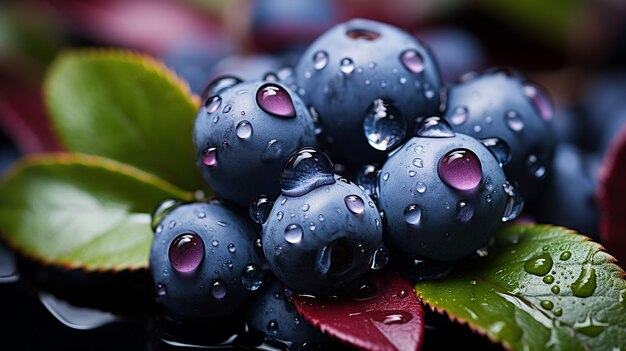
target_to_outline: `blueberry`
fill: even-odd
[[[397,146],[413,131],[416,117],[433,115],[439,109],[441,81],[437,66],[428,50],[410,35],[392,26],[370,20],[356,19],[335,26],[321,36],[307,48],[295,69],[298,92],[306,103],[319,117],[329,151],[338,162],[350,165],[362,165],[369,162],[384,161],[387,151]]]
[[[416,136],[391,155],[382,168],[379,177],[379,207],[386,215],[385,243],[394,250],[439,261],[449,261],[461,259],[483,246],[496,232],[503,220],[511,220],[519,213],[521,204],[515,189],[507,181],[498,160],[494,155],[501,159],[507,156],[496,144],[492,146],[494,154],[476,139],[453,131],[445,121],[437,117],[431,117],[421,122]]]
[[[314,126],[310,116],[298,96],[280,83],[259,81],[228,85],[237,82],[231,79],[220,88],[210,87],[206,90],[219,94],[212,96],[208,93],[204,103],[197,116],[194,128],[194,138],[198,163],[206,180],[213,190],[226,200],[246,208],[256,196],[262,193],[274,197],[279,193],[279,175],[289,153],[298,148],[315,144]]]
[[[252,291],[259,287],[263,279],[262,262],[254,247],[256,231],[249,223],[232,211],[217,203],[191,203],[178,206],[172,209],[161,205],[155,216],[164,218],[155,228],[155,234],[150,253],[150,270],[155,283],[158,297],[171,317],[183,321],[192,321],[232,315],[246,302]],[[162,211],[168,212],[164,217],[158,214]],[[169,202],[172,206],[177,203]]]
[[[263,228],[262,244],[265,256],[271,269],[282,282],[296,291],[317,294],[328,294],[344,292],[360,282],[371,267],[382,240],[382,228],[380,215],[373,202],[364,191],[354,184],[332,173],[333,165],[325,154],[316,149],[304,148],[293,153],[287,161],[281,180],[282,195],[278,197]]]
[[[297,312],[294,305],[289,299],[292,293],[281,284],[276,278],[264,285],[260,294],[252,300],[248,312],[248,321],[250,326],[255,330],[265,335],[267,340],[277,344],[288,350],[322,350],[334,346],[332,340],[317,330],[301,316]]]
[[[267,73],[275,71],[284,65],[280,57],[269,55],[232,55],[223,58],[213,66],[209,74],[209,79],[212,80],[222,76],[235,76],[247,81],[258,80],[262,79]]]
[[[549,98],[542,88],[535,84],[524,81],[521,77],[506,70],[491,70],[479,76],[467,76],[466,80],[451,88],[448,93],[448,106],[444,116],[452,125],[456,131],[479,138],[498,138],[509,146],[511,158],[504,168],[507,176],[513,183],[518,183],[524,196],[530,198],[538,190],[547,174],[553,157],[555,142],[550,122],[553,116],[553,109]]]
[[[549,186],[541,194],[531,208],[536,219],[540,222],[550,223],[563,226],[580,232],[597,240],[599,225],[599,212],[595,201],[596,183],[587,171],[584,157],[580,149],[575,146],[567,144],[560,144],[557,148],[554,161],[553,172],[548,180]]]

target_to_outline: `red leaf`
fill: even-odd
[[[626,260],[626,217],[624,214],[624,199],[626,199],[626,126],[624,126],[613,140],[603,161],[599,182],[598,193],[598,197],[601,208],[601,220],[600,229],[602,242],[607,249],[623,264]]]
[[[341,298],[324,297],[320,298],[299,295],[292,298],[297,310],[307,320],[324,333],[332,336],[346,343],[363,350],[420,350],[423,342],[424,330],[424,311],[412,285],[394,274],[386,274],[373,277],[371,285],[354,295]]]

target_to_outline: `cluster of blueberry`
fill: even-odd
[[[552,106],[544,90],[514,72],[493,69],[480,75],[466,75],[455,85],[445,88],[431,53],[416,38],[392,26],[367,20],[354,20],[335,26],[316,40],[302,55],[296,67],[269,74],[261,81],[243,81],[231,76],[215,79],[207,88],[195,123],[194,140],[199,168],[221,201],[186,203],[166,199],[153,213],[154,239],[149,262],[160,300],[171,317],[186,321],[229,316],[241,311],[249,299],[255,299],[249,311],[249,325],[273,339],[301,344],[323,339],[295,313],[281,284],[298,293],[332,295],[341,294],[362,284],[370,271],[398,261],[398,268],[430,262],[436,267],[466,258],[487,245],[502,223],[515,219],[523,208],[523,198],[533,197],[548,173],[555,147],[551,129]],[[246,208],[256,225],[241,214]],[[265,277],[269,269],[274,277]]]

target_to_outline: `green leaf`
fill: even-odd
[[[192,133],[197,107],[186,84],[160,63],[149,57],[117,50],[85,50],[65,53],[54,62],[49,72],[44,86],[47,105],[60,138],[69,151],[102,156],[128,164],[158,176],[188,190],[196,190],[204,186],[195,163],[195,153],[192,141]]]
[[[150,226],[150,211],[160,201],[166,198],[191,199],[189,194],[168,183],[140,170],[109,160],[94,156],[63,154],[55,154],[26,158],[15,166],[0,185],[0,234],[10,245],[26,255],[41,261],[70,268],[82,268],[88,270],[113,270],[147,268],[150,245],[153,237]]]
[[[623,270],[614,263],[614,258],[603,251],[601,246],[562,227],[542,226],[512,226],[501,231],[496,238],[496,246],[485,258],[465,264],[449,276],[439,281],[418,283],[415,288],[423,300],[434,309],[448,314],[450,318],[466,323],[473,329],[513,350],[613,350],[626,349],[626,283]]]

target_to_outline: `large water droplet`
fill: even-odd
[[[215,79],[207,85],[202,95],[203,101],[205,101],[211,97],[218,95],[225,90],[242,82],[239,78],[232,76],[222,76]]]
[[[368,143],[375,149],[383,151],[389,150],[399,144],[404,138],[406,134],[406,124],[402,116],[395,106],[389,100],[378,98],[368,107],[366,115],[363,121],[363,130]]]
[[[552,310],[554,306],[553,302],[549,300],[541,300],[540,303],[541,307],[547,310]]]
[[[421,55],[415,50],[410,49],[405,51],[401,54],[400,59],[403,65],[411,72],[416,73],[420,73],[424,71],[424,61]]]
[[[249,214],[253,221],[258,224],[262,224],[266,222],[268,218],[274,202],[270,200],[266,195],[259,195],[250,205],[249,210]]]
[[[340,71],[347,75],[353,72],[355,68],[355,66],[353,60],[349,58],[342,58],[340,62]]]
[[[553,266],[553,262],[552,258],[550,254],[545,252],[529,259],[524,263],[524,270],[529,273],[535,275],[540,276],[544,276],[549,273]]]
[[[594,293],[597,286],[597,282],[596,272],[594,268],[587,267],[583,267],[579,276],[571,285],[572,292],[574,296],[581,297],[589,297]]]
[[[460,125],[464,123],[468,120],[469,115],[467,107],[461,106],[454,108],[453,115],[449,117],[450,122],[454,125]]]
[[[471,220],[473,218],[474,214],[474,209],[472,205],[467,201],[463,200],[464,201],[459,201],[457,204],[457,219],[461,221],[462,222],[467,222]]]
[[[453,150],[449,152],[441,158],[438,164],[438,172],[439,176],[444,183],[458,190],[465,191],[469,191],[474,189],[482,182],[482,166],[480,161],[476,154],[470,150],[462,148]]]
[[[357,40],[361,40],[372,41],[378,39],[380,36],[380,34],[376,32],[370,30],[362,29],[351,29],[346,32],[347,36],[352,39]]]
[[[216,280],[211,286],[210,291],[213,298],[219,300],[223,299],[226,295],[227,293],[227,289],[226,285],[223,281],[219,280]]]
[[[273,83],[268,83],[259,88],[256,95],[256,101],[258,106],[264,111],[272,115],[284,118],[295,118],[296,115],[294,106],[291,98],[289,94],[285,89],[278,85]]]
[[[313,63],[314,67],[316,70],[320,70],[326,67],[328,63],[329,59],[328,58],[328,54],[324,51],[317,51],[313,56]]]
[[[203,164],[208,167],[212,167],[216,165],[217,163],[217,151],[215,147],[210,147],[212,148],[205,148],[202,152],[201,159]]]
[[[318,252],[315,269],[317,273],[323,276],[338,276],[348,271],[352,268],[360,250],[357,251],[355,243],[346,238],[339,238],[321,249]]]
[[[195,271],[200,265],[204,258],[205,252],[204,243],[200,236],[194,233],[184,233],[175,238],[170,245],[168,255],[170,263],[175,270],[182,273],[189,273]]]
[[[403,213],[405,220],[408,224],[415,225],[419,224],[421,220],[422,210],[420,206],[415,204],[407,206],[404,210]]]
[[[351,213],[356,214],[358,215],[363,213],[365,209],[365,204],[363,200],[360,196],[356,195],[349,195],[344,197],[344,202],[347,208]]]
[[[425,119],[417,126],[416,136],[421,137],[441,138],[450,137],[454,137],[455,133],[452,128],[447,121],[441,118],[436,116],[432,116]]]
[[[506,125],[512,130],[516,132],[521,132],[524,128],[524,121],[522,117],[518,112],[513,110],[508,110],[505,114]]]
[[[253,291],[258,290],[261,286],[263,282],[265,276],[265,272],[261,268],[254,264],[249,264],[242,270],[241,279],[242,285],[248,290]]]
[[[553,117],[553,111],[554,111],[552,103],[548,95],[542,88],[537,85],[533,83],[525,83],[522,89],[524,93],[531,101],[535,109],[541,118],[545,121],[550,121]]]
[[[503,166],[510,162],[512,156],[511,153],[510,148],[507,143],[502,140],[498,138],[487,138],[481,140],[482,144],[487,147],[494,156],[500,165]]]
[[[295,151],[288,158],[282,173],[280,182],[282,193],[287,196],[300,196],[305,194],[320,186],[335,183],[334,174],[334,167],[327,155],[315,148],[307,147]]]
[[[301,226],[297,224],[289,224],[285,229],[284,233],[284,237],[286,241],[292,244],[297,244],[302,240],[303,234],[303,230]]]
[[[243,120],[238,123],[236,127],[236,134],[239,139],[247,139],[251,137],[253,132],[253,128],[251,123],[247,120]]]
[[[388,252],[384,244],[381,243],[381,244],[376,250],[372,256],[370,260],[370,265],[371,269],[375,270],[379,270],[383,268],[388,262],[389,261],[389,257]]]
[[[218,96],[213,96],[206,101],[205,105],[205,109],[208,114],[213,113],[220,107],[222,99]]]
[[[503,188],[507,196],[507,200],[503,214],[502,218],[502,222],[508,222],[513,220],[517,218],[521,213],[523,209],[524,205],[524,201],[522,196],[518,190],[512,185],[508,183],[503,184]]]
[[[156,231],[157,227],[170,212],[182,204],[181,200],[171,199],[167,199],[160,202],[153,210],[151,214],[151,226],[154,231]]]

